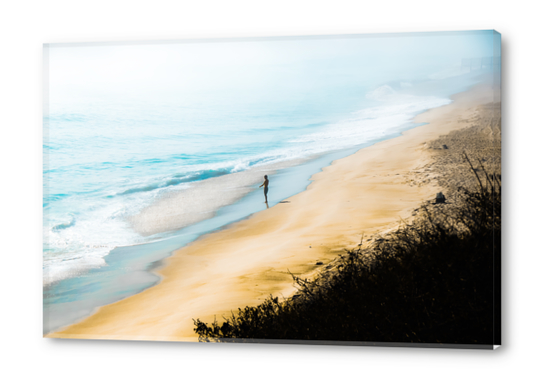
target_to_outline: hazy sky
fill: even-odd
[[[133,45],[49,45],[49,87],[51,100],[92,96],[131,96],[147,94],[169,94],[177,92],[188,93],[206,91],[225,91],[230,88],[262,89],[280,86],[287,89],[302,86],[309,88],[333,81],[354,82],[381,75],[384,81],[387,76],[410,78],[428,76],[432,71],[460,64],[462,58],[471,58],[492,56],[494,34],[490,31],[465,33],[441,33],[365,36],[345,38],[298,38],[271,40],[225,40],[221,42],[180,42]]]

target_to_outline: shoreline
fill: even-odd
[[[429,156],[425,143],[449,132],[469,125],[458,121],[458,116],[468,120],[474,106],[492,101],[492,94],[487,85],[479,85],[453,96],[451,104],[424,112],[415,118],[416,123],[429,123],[408,130],[398,137],[376,143],[344,158],[334,161],[311,178],[312,182],[304,191],[269,209],[257,213],[222,230],[208,234],[180,249],[164,260],[164,265],[157,273],[161,278],[160,283],[126,299],[104,306],[82,321],[45,336],[55,338],[126,339],[178,341],[196,341],[192,317],[210,322],[240,307],[259,304],[270,294],[290,297],[295,291],[290,273],[305,277],[313,275],[347,248],[356,246],[362,236],[381,232],[405,218],[424,200],[435,195],[438,188],[435,182],[420,186],[409,183],[408,174],[426,163]]]

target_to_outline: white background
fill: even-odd
[[[534,239],[540,236],[540,193],[539,189],[540,137],[540,45],[539,12],[534,1],[467,0],[295,1],[160,1],[49,1],[4,1],[0,7],[0,47],[1,205],[0,286],[2,293],[0,307],[2,348],[0,370],[3,377],[88,378],[209,377],[218,375],[228,378],[255,377],[322,377],[375,375],[379,377],[534,377],[540,374],[537,347],[541,335],[540,316],[541,249]],[[495,29],[503,34],[503,143],[505,199],[504,217],[505,229],[503,260],[503,346],[496,351],[261,345],[234,345],[49,340],[41,338],[41,163],[42,43],[162,39],[192,37],[251,36],[460,30]]]

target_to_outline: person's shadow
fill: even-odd
[[[290,201],[280,201],[279,204],[288,203],[290,203]],[[266,205],[267,209],[269,209],[269,205],[267,201],[263,203],[267,204]]]

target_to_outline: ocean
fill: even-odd
[[[264,175],[270,176],[269,207],[305,189],[310,183],[310,177],[335,160],[416,126],[413,120],[418,113],[451,103],[450,96],[476,83],[481,72],[460,67],[462,57],[476,52],[460,50],[437,61],[406,55],[401,69],[386,65],[387,56],[378,53],[373,41],[341,40],[337,48],[334,40],[239,41],[235,46],[227,43],[90,46],[47,46],[46,63],[49,71],[47,100],[44,112],[43,233],[44,333],[54,330],[87,316],[97,307],[134,294],[158,282],[160,278],[152,272],[171,252],[205,234],[266,209],[260,185]],[[324,55],[326,48],[334,50],[335,56]],[[478,36],[482,42],[489,37],[482,33]]]

